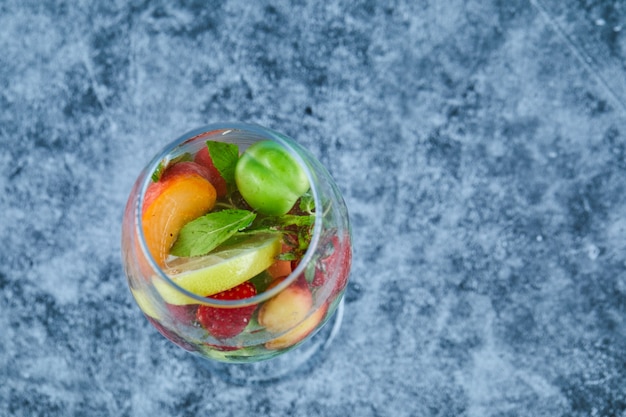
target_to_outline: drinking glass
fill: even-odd
[[[314,366],[337,333],[343,312],[343,297],[351,266],[351,236],[347,209],[338,187],[329,173],[314,156],[287,136],[257,125],[238,123],[218,123],[197,128],[176,139],[155,156],[141,172],[132,188],[124,213],[122,228],[122,258],[129,288],[137,304],[151,324],[164,336],[176,345],[198,356],[203,366],[227,380],[237,383],[256,383],[283,378]],[[180,161],[193,160],[208,143],[234,144],[240,155],[256,142],[268,140],[278,144],[301,168],[309,183],[309,191],[294,204],[287,216],[308,220],[305,226],[281,225],[274,227],[281,240],[281,251],[295,243],[288,241],[305,233],[308,244],[297,259],[277,256],[277,262],[245,281],[257,290],[255,295],[239,299],[203,294],[178,280],[171,265],[190,263],[204,265],[203,256],[161,259],[150,249],[143,223],[146,207],[155,197],[146,195],[163,174]],[[231,189],[226,196],[218,197],[215,206],[239,206],[254,212],[238,192]],[[244,327],[237,335],[219,329],[232,326]],[[276,277],[276,264],[286,266],[286,276]],[[205,323],[211,316],[219,317],[218,328]],[[253,253],[256,242],[265,238],[251,234]],[[273,222],[276,217],[259,215],[266,222]],[[178,205],[170,205],[167,210],[175,210]],[[241,323],[243,311],[245,323]]]

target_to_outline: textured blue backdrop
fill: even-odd
[[[0,416],[233,416],[237,415],[376,416],[626,416],[626,4],[619,0],[297,1],[254,2],[154,1],[39,1],[3,0],[0,5]],[[213,121],[256,122],[292,136],[321,159],[343,190],[353,223],[355,259],[342,331],[324,362],[312,373],[287,382],[255,387],[234,387],[201,370],[188,354],[165,341],[146,321],[132,301],[123,276],[119,250],[121,214],[133,180],[146,162],[166,143],[193,127]]]

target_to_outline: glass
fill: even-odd
[[[260,126],[237,123],[221,123],[207,126],[188,132],[164,148],[141,172],[132,189],[125,209],[122,228],[122,254],[128,284],[135,300],[147,318],[162,335],[180,347],[210,361],[201,361],[210,369],[236,382],[258,382],[283,377],[309,361],[329,344],[336,333],[341,321],[343,294],[347,284],[351,261],[351,245],[348,213],[342,197],[330,174],[310,153],[286,136]],[[231,299],[222,292],[206,296],[184,281],[175,266],[194,260],[203,268],[208,264],[204,259],[209,255],[163,259],[150,245],[146,238],[145,213],[155,201],[153,194],[146,199],[146,193],[155,183],[156,175],[163,175],[159,181],[165,182],[165,172],[180,162],[196,159],[198,153],[210,143],[235,144],[240,155],[256,142],[270,140],[281,146],[302,169],[310,187],[296,202],[287,215],[291,219],[306,220],[304,226],[285,222],[279,226],[280,254],[271,256],[282,258],[268,267],[258,260],[267,256],[264,251],[274,234],[252,233],[241,239],[251,243],[229,245],[224,243],[226,249],[235,247],[245,254],[234,266],[241,267],[246,255],[264,270],[244,280],[256,289],[256,294],[242,299]],[[231,186],[227,196],[218,196],[213,212],[235,205],[252,211],[235,187]],[[255,213],[259,223],[288,218]],[[293,248],[303,241],[308,242],[308,247],[296,256]],[[334,322],[322,332],[318,332],[329,321]],[[168,211],[182,205],[165,206]]]

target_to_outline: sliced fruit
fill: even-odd
[[[144,313],[144,314],[157,320],[160,320],[162,315],[159,311],[159,309],[154,302],[145,292],[135,288],[130,287],[130,290],[137,304]]]
[[[146,316],[158,321],[162,321],[169,316],[169,321],[179,323],[185,325],[193,325],[196,315],[197,305],[177,305],[165,304],[166,311],[157,301],[154,300],[145,292],[135,288],[130,288],[131,292],[137,304]]]
[[[212,184],[198,172],[198,165],[191,162],[184,162],[173,166],[166,171],[159,182],[150,184],[145,194],[142,218],[144,237],[149,250],[156,262],[162,266],[172,245],[175,241],[181,228],[190,221],[204,214],[213,208],[216,198],[216,191]]]
[[[270,350],[283,349],[292,346],[301,341],[315,329],[322,320],[326,313],[329,305],[325,303],[301,323],[296,327],[279,337],[266,342],[265,347]]]
[[[216,350],[222,352],[233,352],[239,350],[243,349],[242,348],[238,346],[217,345],[215,344],[205,343],[204,345],[212,350]]]
[[[210,176],[210,182],[214,185],[217,192],[217,196],[220,197],[227,195],[227,184],[214,164],[209,152],[208,147],[205,146],[199,150],[196,154],[194,158],[194,162],[207,168]]]
[[[270,332],[275,333],[281,333],[290,330],[301,323],[307,315],[313,304],[312,294],[306,283],[303,279],[299,279],[272,298],[265,302],[259,311],[258,318],[259,324],[264,327]]]
[[[175,331],[168,328],[164,325],[155,319],[149,316],[146,316],[149,322],[166,338],[185,350],[192,352],[196,351],[197,349],[193,344],[187,341]]]
[[[194,162],[188,161],[182,161],[168,167],[165,172],[162,173],[158,182],[152,182],[148,188],[144,197],[143,210],[144,212],[161,193],[163,189],[167,184],[167,181],[180,176],[197,175],[204,178],[211,183],[211,174],[208,168]]]
[[[164,172],[171,166],[180,162],[193,160],[193,156],[189,153],[185,153],[175,157],[162,160],[151,176],[151,178],[154,182],[158,182],[161,178]]]
[[[233,337],[241,333],[248,324],[257,305],[253,305],[237,308],[221,308],[202,305],[197,310],[196,317],[198,321],[210,334],[219,339],[225,339]],[[231,289],[215,294],[212,298],[224,300],[238,300],[252,297],[257,294],[255,287],[250,282],[245,282]]]
[[[330,279],[334,279],[332,295],[337,294],[345,287],[349,276],[352,255],[350,241],[347,237],[343,239],[343,244],[337,236],[332,236],[327,242],[328,252],[320,261],[319,266],[316,267],[314,277],[310,285],[315,287],[324,285]]]
[[[276,233],[269,233],[265,234],[255,234],[235,244],[217,249],[209,255],[191,258],[179,258],[167,264],[164,272],[179,286],[195,294],[202,296],[211,296],[234,287],[244,282],[267,269],[273,263],[281,248],[281,235]],[[154,285],[167,303],[180,305],[198,302],[181,293],[164,281],[156,279]]]
[[[165,303],[165,305],[172,321],[183,325],[189,326],[193,326],[196,318],[196,313],[199,306],[197,304],[183,305],[174,305]]]
[[[276,260],[268,270],[268,272],[274,279],[288,276],[292,271],[292,261],[288,260]],[[281,253],[283,254],[288,252],[292,250],[292,247],[288,245],[283,243]]]
[[[274,278],[286,277],[292,272],[291,265],[291,261],[281,260],[276,260],[272,266],[268,269],[268,273]]]

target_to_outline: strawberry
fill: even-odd
[[[337,236],[332,236],[327,244],[328,245],[327,254],[320,259],[320,264],[316,267],[314,277],[311,283],[312,286],[316,287],[324,285],[329,277],[336,277],[334,288],[332,293],[337,294],[344,288],[347,282],[350,270],[352,256],[350,242],[346,237],[342,246]]]
[[[253,305],[236,308],[223,308],[200,305],[196,313],[196,317],[198,321],[210,334],[219,339],[225,339],[233,337],[241,333],[248,324],[257,305]],[[245,282],[226,291],[215,294],[212,298],[224,300],[236,300],[248,298],[255,296],[257,292],[254,286],[250,282]]]

